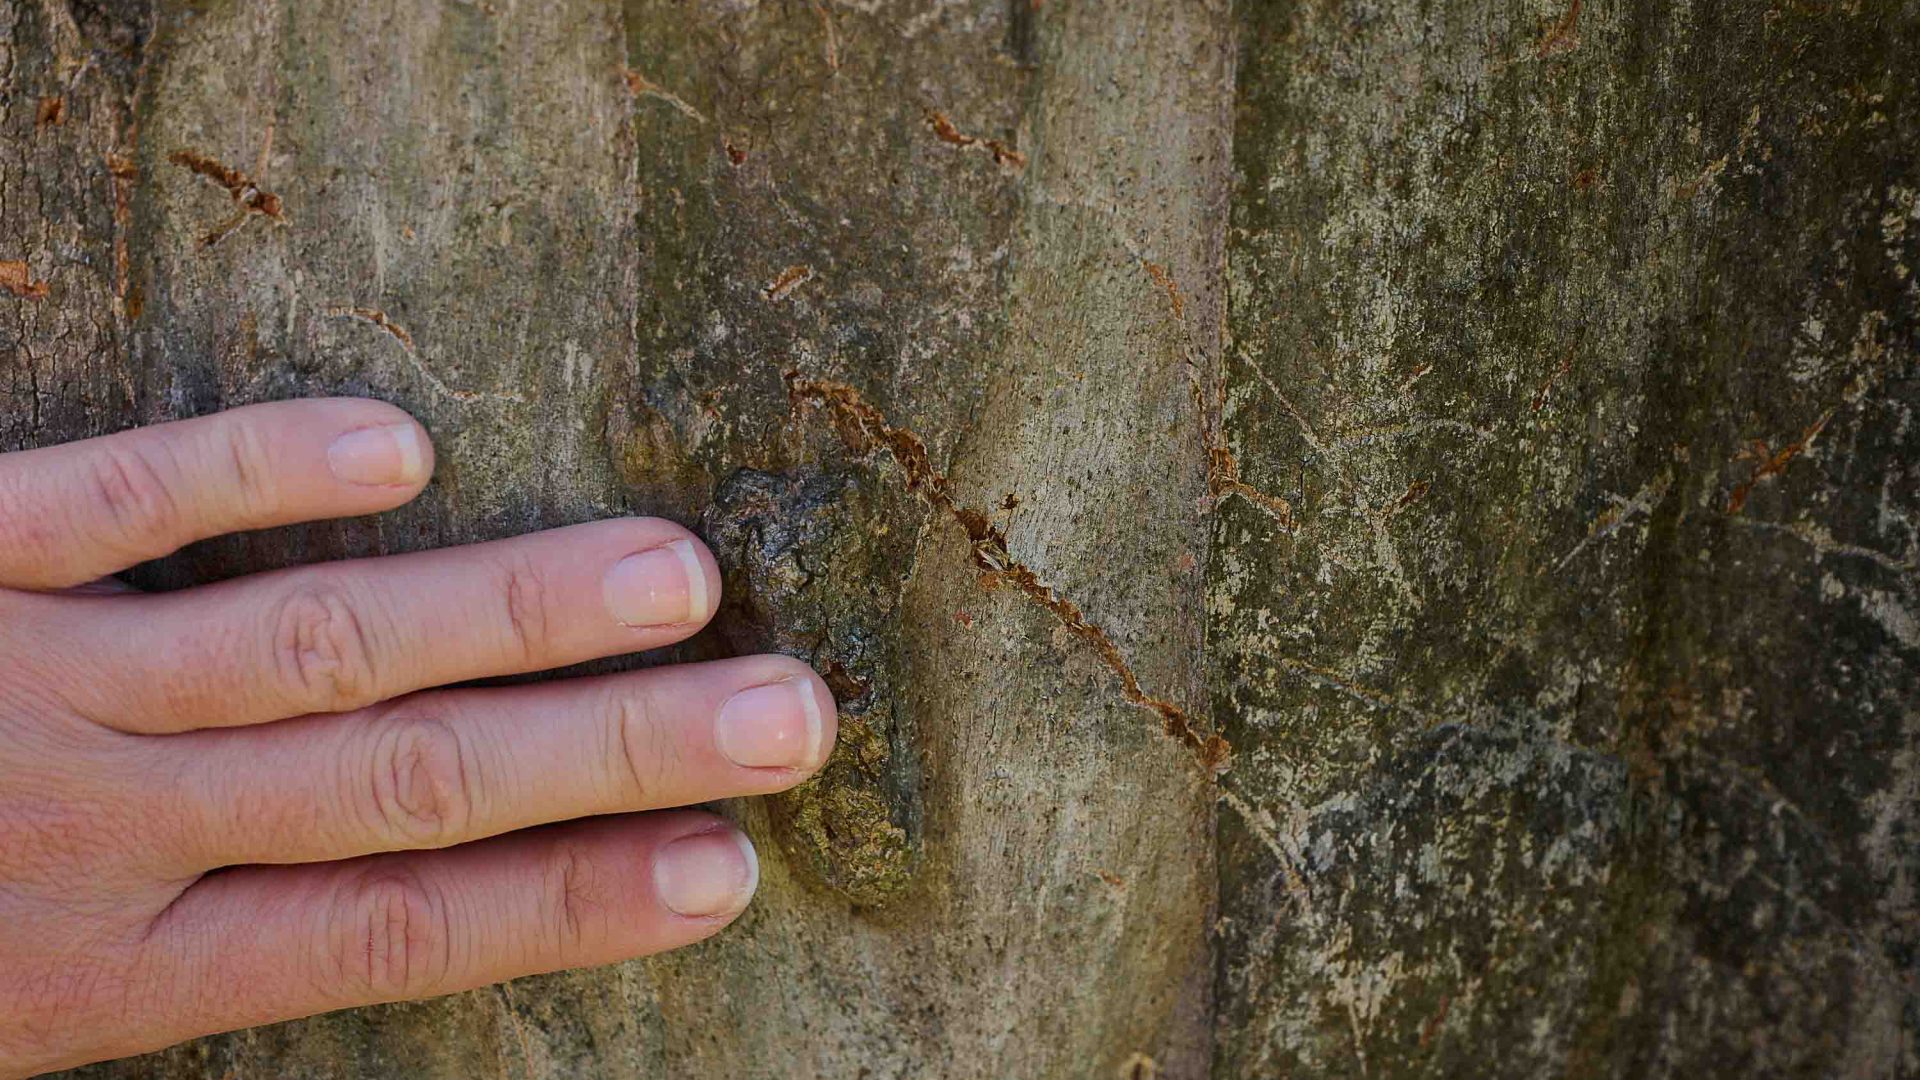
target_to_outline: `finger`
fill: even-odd
[[[385,851],[445,847],[544,823],[779,791],[802,781],[823,763],[836,733],[833,700],[821,679],[804,662],[781,656],[759,656],[538,685],[424,693],[348,716],[307,718],[234,730],[204,731],[160,741],[182,761],[175,770],[189,818],[188,872],[236,864],[320,862]]]
[[[712,616],[718,601],[721,577],[710,552],[683,527],[659,519],[622,519],[564,528],[488,544],[299,568],[175,593],[114,598],[61,598],[61,616],[42,620],[41,630],[63,653],[83,649],[101,674],[70,696],[81,713],[113,728],[141,733],[166,733],[352,710],[425,688],[478,678],[544,670],[602,657],[660,647],[691,635]]]
[[[45,590],[75,586],[170,553],[191,542],[231,532],[388,510],[414,498],[432,475],[433,453],[425,432],[403,411],[378,401],[354,399],[323,399],[265,404],[48,448],[0,455],[0,586]]]
[[[747,904],[758,882],[758,863],[744,835],[712,814],[669,811],[661,814],[600,819],[526,832],[447,850],[296,867],[248,867],[208,876],[188,889],[154,925],[143,960],[153,985],[172,987],[171,1007],[192,1010],[187,1035],[229,1030],[347,1007],[441,995],[535,973],[615,962],[685,945],[716,933]]]

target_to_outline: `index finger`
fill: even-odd
[[[400,409],[374,400],[337,398],[268,403],[68,444],[0,456],[0,586],[34,590],[69,588],[168,554],[194,541],[232,532],[383,511],[409,502],[426,484],[434,468],[431,443],[421,426]]]

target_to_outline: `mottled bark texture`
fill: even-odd
[[[700,528],[727,568],[729,596],[716,627],[661,661],[775,648],[810,658],[842,699],[842,743],[824,777],[789,796],[729,806],[764,850],[762,896],[734,930],[663,959],[215,1038],[91,1075],[189,1077],[1920,1076],[1920,597],[1915,355],[1920,328],[1920,6],[1909,0],[1393,0],[784,0],[0,0],[0,450],[295,394],[370,393],[421,415],[443,451],[434,488],[399,514],[207,543],[136,575],[158,589],[299,561],[462,542],[621,513],[660,513]]]

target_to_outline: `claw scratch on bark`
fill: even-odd
[[[1794,459],[1813,447],[1815,441],[1837,412],[1836,408],[1828,408],[1797,439],[1774,452],[1764,440],[1756,440],[1746,449],[1736,456],[1735,460],[1748,459],[1756,463],[1750,477],[1732,490],[1726,509],[1729,514],[1740,514],[1753,491],[1762,481],[1782,475]]]
[[[1217,502],[1234,495],[1265,513],[1285,531],[1293,532],[1297,524],[1291,504],[1283,498],[1265,492],[1242,480],[1237,460],[1222,436],[1220,418],[1224,409],[1223,386],[1213,402],[1208,401],[1205,393],[1198,349],[1186,316],[1184,297],[1176,281],[1163,266],[1142,257],[1136,256],[1151,280],[1166,293],[1175,322],[1182,336],[1183,358],[1201,427],[1200,433],[1207,457],[1208,491]]]
[[[838,33],[830,9],[820,0],[811,0],[811,6],[822,23],[825,36],[825,57],[829,73],[836,76],[842,65]]]
[[[1024,154],[998,139],[976,137],[963,132],[940,110],[929,109],[926,114],[926,120],[938,140],[963,149],[978,149],[989,153],[997,165],[1016,171],[1024,167],[1028,161]]]
[[[652,82],[638,71],[629,69],[624,71],[624,78],[630,92],[638,97],[651,97],[664,102],[691,119],[704,125],[707,121],[702,113],[679,96]]]
[[[1651,514],[1654,509],[1666,496],[1672,484],[1672,474],[1670,470],[1663,471],[1643,485],[1630,498],[1611,493],[1605,495],[1610,505],[1590,525],[1586,536],[1553,566],[1553,573],[1560,572],[1593,543],[1610,538],[1637,516]]]
[[[361,307],[331,307],[324,312],[330,317],[352,319],[374,326],[388,335],[399,345],[402,353],[420,376],[435,392],[450,399],[464,403],[486,402],[523,404],[527,401],[523,395],[509,392],[485,392],[462,390],[448,385],[433,372],[420,357],[413,337],[407,330],[395,323],[380,309]]]
[[[786,375],[790,400],[796,409],[809,404],[826,407],[842,440],[856,453],[885,449],[905,473],[908,488],[933,507],[956,520],[972,540],[974,563],[992,579],[1010,584],[1035,603],[1047,610],[1069,631],[1088,643],[1120,682],[1126,701],[1160,716],[1165,733],[1187,747],[1211,776],[1225,771],[1232,749],[1219,734],[1202,734],[1188,714],[1172,702],[1148,693],[1110,635],[1101,627],[1089,621],[1078,606],[1041,581],[1031,569],[1011,556],[1005,533],[984,512],[961,504],[954,496],[949,479],[934,467],[924,442],[912,431],[894,426],[850,385],[805,379],[796,371]]]
[[[1569,7],[1560,19],[1539,42],[1536,52],[1537,58],[1542,59],[1577,48],[1580,42],[1577,30],[1582,7],[1582,0],[1571,0]]]
[[[1268,814],[1258,808],[1223,781],[1218,785],[1220,801],[1233,810],[1259,842],[1266,848],[1280,866],[1289,894],[1306,910],[1311,910],[1311,893],[1299,869],[1300,861],[1296,854],[1281,841],[1278,830]]]
[[[167,160],[225,190],[237,208],[235,214],[209,232],[202,240],[202,246],[211,248],[239,230],[256,215],[278,222],[285,222],[283,202],[278,195],[261,187],[258,180],[209,156],[185,149],[172,152]]]
[[[815,276],[811,266],[797,264],[788,267],[761,290],[763,298],[771,302],[779,302]]]

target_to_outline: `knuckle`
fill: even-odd
[[[608,690],[605,709],[608,751],[603,755],[612,773],[612,784],[621,803],[636,806],[649,805],[662,777],[674,767],[677,751],[658,715],[653,700],[646,693],[620,689],[617,685]]]
[[[349,1002],[406,1000],[430,995],[445,983],[450,968],[453,943],[446,901],[417,875],[398,867],[387,867],[350,879],[339,891],[328,930],[326,975],[334,994]]]
[[[226,489],[243,521],[267,523],[275,518],[282,505],[282,496],[272,465],[272,458],[265,434],[256,424],[244,422],[234,422],[224,426],[219,451],[223,456],[223,466],[226,471]]]
[[[548,599],[550,588],[547,572],[530,557],[519,555],[507,557],[500,565],[498,590],[504,605],[503,623],[520,658],[528,665],[536,664],[545,651],[545,643],[548,638]]]
[[[431,717],[393,716],[374,725],[367,771],[360,778],[361,799],[368,810],[371,831],[394,848],[444,847],[466,836],[473,817],[475,784],[472,779],[467,750],[457,731],[448,723]]]
[[[549,858],[543,897],[543,909],[540,913],[541,925],[547,929],[560,956],[574,955],[589,949],[607,923],[608,898],[593,859],[577,843],[561,843]]]
[[[363,616],[348,595],[334,589],[310,583],[291,589],[272,609],[270,634],[273,650],[273,668],[289,701],[302,712],[333,712],[358,707],[376,699],[375,651]]]
[[[167,481],[166,471],[154,459],[154,451],[137,443],[107,441],[88,461],[87,480],[100,527],[112,541],[135,548],[150,543],[152,538],[180,536],[184,526],[182,508]]]

